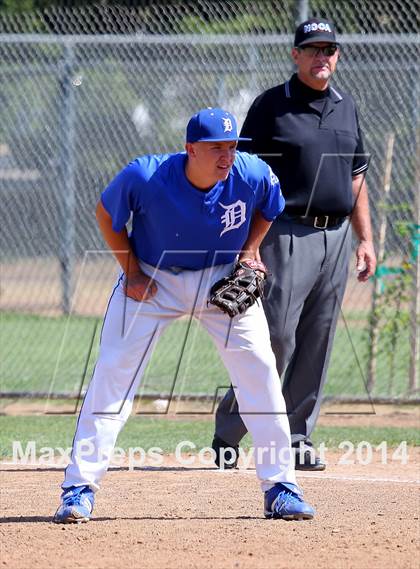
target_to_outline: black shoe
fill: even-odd
[[[215,434],[212,444],[212,448],[215,452],[215,462],[217,466],[222,469],[233,469],[237,467],[238,460],[239,456],[239,446],[230,445],[224,441]]]
[[[326,465],[315,452],[315,449],[310,445],[306,444],[302,441],[299,446],[293,445],[292,447],[295,451],[295,470],[310,471],[322,471],[326,469]]]

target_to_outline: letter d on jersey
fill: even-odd
[[[224,209],[225,209],[225,213],[221,217],[221,221],[225,226],[220,235],[221,236],[225,233],[229,231],[240,227],[246,220],[246,204],[240,200],[238,200],[232,204],[225,205],[220,202],[219,201],[219,205]]]

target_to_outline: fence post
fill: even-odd
[[[296,27],[301,23],[309,18],[308,13],[309,15],[309,4],[308,0],[297,0],[296,4],[295,5],[295,15],[294,13],[295,27]]]
[[[60,82],[60,88],[59,135],[60,144],[59,163],[60,174],[59,179],[60,186],[57,190],[62,198],[61,209],[59,255],[61,273],[62,295],[61,307],[64,314],[70,314],[73,286],[73,277],[75,246],[75,230],[74,226],[75,218],[75,158],[74,153],[75,131],[75,113],[74,86],[72,82],[74,71],[74,43],[69,41],[64,43],[64,57]]]
[[[297,28],[302,22],[306,21],[309,17],[309,4],[308,0],[297,0],[294,6],[294,18],[295,28]],[[297,67],[293,62],[291,68],[291,74],[296,73]],[[291,44],[294,45],[294,43]],[[293,41],[294,37],[292,40]]]
[[[385,253],[385,246],[387,226],[387,208],[391,182],[391,178],[393,151],[395,137],[395,133],[389,133],[386,145],[385,167],[383,187],[383,207],[380,213],[379,226],[378,249],[377,253],[378,263],[378,269],[380,269],[384,261]],[[378,270],[374,277],[374,287],[372,300],[369,338],[370,336],[369,351],[368,376],[367,384],[368,392],[372,392],[376,379],[376,370],[379,336],[379,318],[377,312],[378,299],[381,293],[382,280]]]
[[[413,281],[412,300],[410,314],[411,314],[410,325],[410,356],[409,379],[408,391],[409,395],[413,395],[418,391],[419,357],[420,348],[419,329],[419,324],[418,322],[420,310],[420,261],[419,242],[420,238],[419,234],[420,230],[420,197],[419,193],[420,183],[420,127],[417,125],[416,134],[416,152],[415,175],[414,183],[415,193],[414,222],[412,239]]]
[[[252,42],[250,45],[249,58],[249,75],[248,86],[251,90],[255,90],[255,92],[259,94],[262,91],[259,87],[257,77],[258,77],[259,63],[260,56],[259,55],[259,51],[256,47]]]

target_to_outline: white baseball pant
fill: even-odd
[[[126,297],[123,288],[123,274],[119,279],[110,299],[103,324],[98,361],[80,412],[73,443],[72,460],[65,473],[63,488],[85,484],[96,490],[109,465],[118,434],[131,413],[134,398],[156,342],[166,326],[178,318],[193,313],[211,336],[228,371],[235,390],[241,416],[253,440],[256,470],[263,492],[269,489],[277,482],[296,484],[293,455],[290,451],[290,429],[274,355],[271,348],[268,328],[261,304],[256,304],[232,320],[213,305],[207,305],[211,285],[231,272],[233,265],[220,265],[199,271],[184,270],[176,274],[168,270],[160,270],[141,262],[142,270],[154,279],[158,288],[154,298],[141,303]]]

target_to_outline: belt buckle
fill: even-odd
[[[328,227],[329,217],[330,216],[316,216],[314,219],[314,227],[317,228],[321,229],[325,229]],[[324,225],[319,225],[317,220],[322,218],[326,219]]]

